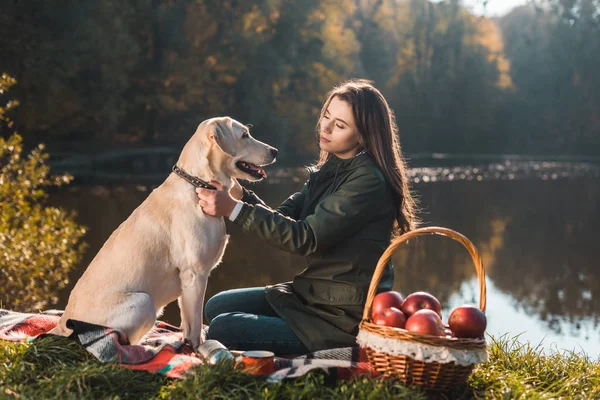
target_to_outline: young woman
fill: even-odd
[[[366,300],[366,296],[377,261],[389,244],[391,237],[413,229],[417,223],[415,203],[411,195],[406,177],[406,168],[401,152],[398,133],[393,114],[382,94],[367,80],[351,80],[333,89],[324,104],[317,125],[320,147],[320,158],[301,191],[292,195],[275,210],[268,207],[252,192],[237,185],[230,191],[197,189],[200,204],[206,214],[227,217],[249,234],[260,238],[273,246],[288,252],[306,256],[307,267],[290,282],[265,287],[228,290],[215,295],[206,303],[205,312],[209,324],[208,337],[220,341],[230,348],[248,350],[257,349],[270,350],[280,354],[300,354],[328,348],[353,346]],[[381,279],[378,291],[391,290],[393,282],[393,271],[390,263]]]

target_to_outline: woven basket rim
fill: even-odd
[[[417,344],[451,348],[452,349],[470,351],[479,351],[487,348],[487,343],[485,338],[461,338],[441,336],[439,337],[430,335],[426,335],[408,331],[402,328],[377,325],[369,321],[362,321],[359,326],[359,330],[365,331],[382,337],[387,339],[402,340],[411,342]]]

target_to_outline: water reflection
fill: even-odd
[[[519,179],[460,179],[461,174],[469,175],[465,168],[458,173],[459,181],[438,180],[434,183],[427,170],[414,168],[410,175],[420,181],[413,186],[419,195],[425,224],[445,226],[461,232],[472,240],[481,253],[488,275],[488,314],[490,326],[499,327],[497,333],[504,331],[520,333],[523,326],[530,326],[529,339],[539,343],[547,334],[564,339],[561,346],[568,347],[577,340],[585,342],[584,349],[592,355],[600,353],[599,341],[589,339],[597,337],[600,314],[600,270],[595,251],[600,223],[600,179],[587,173],[564,179],[532,179],[518,173]],[[475,271],[467,252],[460,244],[448,238],[429,236],[411,240],[392,257],[396,268],[396,288],[404,293],[424,289],[436,295],[447,308],[465,301],[474,302],[479,297],[474,285]],[[80,221],[89,227],[86,239],[90,246],[80,269],[71,275],[72,285],[110,234],[147,196],[152,186],[129,185],[125,186],[82,186],[68,188],[51,196],[51,203],[78,210]],[[255,238],[246,236],[229,223],[231,239],[222,264],[214,271],[209,281],[208,296],[229,288],[257,286],[288,280],[304,267],[304,259],[269,247]],[[269,182],[256,185],[253,189],[271,205],[276,205],[303,184],[305,174],[296,170],[281,170],[270,174]],[[175,324],[179,323],[178,309],[174,304],[168,307],[163,318]],[[60,307],[64,308],[70,288],[60,294]],[[496,324],[512,316],[523,322]],[[509,309],[498,310],[498,303]]]
[[[487,291],[490,310],[494,309],[494,299],[504,294],[512,299],[511,307],[497,316],[504,319],[523,314],[542,322],[537,340],[541,341],[543,336],[554,334],[585,341],[595,329],[596,340],[587,345],[588,352],[600,354],[600,337],[598,333],[600,314],[600,270],[596,255],[596,243],[600,218],[600,180],[575,179],[552,182],[535,180],[508,182],[498,181],[441,183],[417,186],[423,204],[428,209],[424,219],[431,224],[450,227],[464,234],[473,241],[481,253],[488,276],[495,289]],[[467,279],[474,277],[474,268],[467,253],[458,245],[444,238],[426,238],[412,244],[414,248],[396,256],[397,264],[405,267],[397,273],[399,289],[411,291],[413,286],[426,288],[439,296],[442,302],[447,302]],[[526,325],[507,321],[507,330],[516,332]],[[475,293],[469,301],[477,299]]]
[[[507,159],[499,162],[480,164],[471,164],[455,166],[444,165],[448,160],[437,160],[438,166],[432,166],[431,160],[427,160],[428,166],[415,167],[410,170],[409,177],[414,183],[421,183],[465,180],[469,181],[508,180],[536,179],[547,180],[555,180],[567,178],[600,178],[600,169],[597,164],[589,162],[564,162],[556,161],[552,162],[542,161],[514,160]]]

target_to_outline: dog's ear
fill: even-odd
[[[222,151],[232,157],[236,156],[235,155],[235,150],[233,145],[234,139],[231,129],[217,121],[212,124],[213,128],[213,137],[215,141]]]

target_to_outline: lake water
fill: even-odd
[[[598,244],[600,229],[600,165],[584,162],[507,161],[492,163],[464,162],[431,160],[422,166],[415,162],[409,176],[421,203],[423,225],[449,227],[467,236],[480,252],[486,272],[488,332],[496,337],[506,334],[516,336],[547,352],[566,349],[584,352],[594,359],[600,357],[600,266]],[[402,246],[393,257],[396,274],[395,288],[405,295],[420,290],[431,292],[442,302],[445,319],[453,307],[466,303],[477,304],[479,292],[475,269],[467,252],[459,243],[444,237],[426,236]],[[71,276],[71,286],[62,293],[56,308],[64,308],[71,287],[110,234],[146,197],[159,182],[142,184],[78,185],[65,188],[51,195],[50,203],[77,211],[79,222],[89,227],[85,239],[90,246],[80,266]],[[304,267],[304,258],[284,253],[248,236],[229,223],[230,241],[223,262],[213,273],[209,281],[207,297],[230,288],[260,286],[289,280]],[[250,187],[270,205],[275,206],[301,187],[306,177],[302,169],[270,170],[267,181]],[[162,319],[179,325],[178,307],[174,303],[167,307]]]

